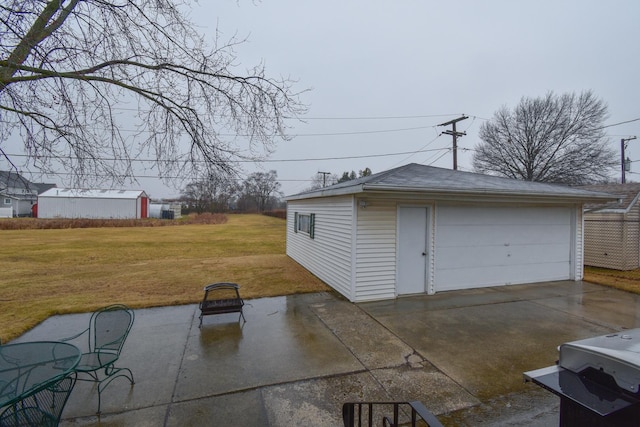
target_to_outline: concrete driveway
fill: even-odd
[[[113,426],[290,426],[294,425],[341,426],[341,403],[348,401],[420,400],[446,425],[552,425],[558,422],[559,398],[522,379],[522,372],[552,365],[557,358],[557,346],[561,343],[640,326],[640,298],[635,295],[583,282],[556,282],[451,292],[355,305],[329,293],[249,300],[245,309],[246,323],[239,322],[236,314],[205,317],[203,328],[198,329],[198,305],[137,310],[135,324],[123,351],[120,365],[131,367],[137,382],[132,388],[126,379],[117,379],[103,392],[101,418],[96,418],[97,396],[89,383],[78,383],[64,411],[62,426],[108,425]],[[15,341],[51,340],[71,335],[87,326],[89,314],[54,316]]]

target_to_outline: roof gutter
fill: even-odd
[[[389,186],[373,185],[365,185],[362,191],[379,191],[410,192],[414,192],[428,194],[450,194],[471,196],[480,195],[484,196],[488,195],[503,196],[529,197],[550,198],[561,198],[587,202],[592,201],[596,202],[605,201],[618,200],[620,196],[609,195],[605,194],[599,195],[594,194],[586,195],[580,195],[569,193],[526,192],[526,193],[516,191],[484,189],[479,189],[471,191],[465,190],[429,188],[426,192],[424,188],[418,187],[403,187],[401,188]]]
[[[464,190],[436,188],[412,187],[405,187],[371,184],[364,183],[352,186],[348,186],[343,188],[320,190],[314,192],[298,194],[284,198],[289,201],[335,196],[350,195],[354,195],[366,193],[410,193],[422,195],[446,196],[447,195],[473,198],[490,196],[501,197],[513,197],[523,199],[533,199],[549,201],[577,201],[585,203],[592,202],[605,202],[619,199],[619,196],[602,193],[598,194],[553,193],[543,192],[523,192],[504,190],[484,189]]]
[[[326,197],[333,196],[349,195],[361,193],[365,191],[364,184],[358,184],[360,185],[351,186],[337,189],[319,190],[313,192],[307,193],[303,193],[286,197],[285,198],[286,201],[293,200],[301,200],[305,199]]]

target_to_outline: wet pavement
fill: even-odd
[[[557,282],[450,292],[354,305],[331,293],[323,293],[248,300],[244,311],[247,322],[243,324],[236,313],[204,317],[203,328],[198,328],[199,309],[194,305],[136,310],[136,320],[118,365],[131,367],[137,382],[132,388],[126,379],[116,379],[102,395],[102,415],[96,418],[97,393],[89,383],[77,383],[63,414],[62,426],[216,426],[341,426],[341,404],[347,401],[421,400],[445,425],[530,426],[558,425],[559,398],[530,383],[523,383],[522,372],[552,365],[557,358],[558,344],[640,326],[640,296],[582,282]],[[15,341],[49,340],[69,336],[87,326],[90,314],[54,316]]]

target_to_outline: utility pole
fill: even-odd
[[[326,176],[331,174],[329,173],[331,172],[320,172],[319,170],[318,174],[322,174],[323,176],[323,187],[326,187]]]
[[[625,151],[627,147],[627,142],[633,140],[634,140],[638,137],[635,136],[631,136],[633,137],[625,138],[621,139],[621,182],[623,185],[626,181],[625,172],[626,172]]]
[[[453,154],[453,170],[457,170],[457,138],[466,135],[466,132],[457,132],[456,127],[456,123],[460,121],[464,120],[468,118],[468,116],[463,115],[456,119],[451,120],[445,123],[440,124],[437,126],[445,126],[452,125],[452,130],[447,130],[441,133],[444,134],[451,135],[453,138],[453,144],[452,148]]]

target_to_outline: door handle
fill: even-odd
[[[423,251],[422,256],[426,256],[426,252],[424,252]]]

